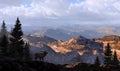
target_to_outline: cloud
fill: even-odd
[[[1,15],[0,19],[4,19],[11,22],[14,19],[19,16],[22,20],[23,18],[23,22],[30,24],[37,23],[44,23],[46,24],[48,20],[49,22],[49,23],[66,24],[64,23],[68,24],[77,23],[75,24],[88,23],[102,23],[100,24],[109,23],[113,24],[116,23],[120,23],[119,18],[120,20],[120,1],[118,0],[81,0],[83,1],[79,0],[74,1],[66,0],[11,0],[13,1],[7,0],[0,0],[0,15]]]
[[[0,0],[0,7],[13,6],[18,6],[23,3],[25,3],[23,1],[25,0],[11,0],[13,1],[9,0]]]

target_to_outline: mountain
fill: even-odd
[[[66,56],[67,53],[75,51],[76,52],[80,55],[79,56],[72,59],[74,61],[82,62],[87,63],[94,63],[94,61],[96,57],[96,56],[100,56],[99,57],[102,63],[103,58],[102,53],[103,53],[102,50],[103,52],[102,48],[102,44],[100,43],[95,42],[92,40],[86,38],[82,36],[78,36],[80,37],[69,39],[71,40],[63,41],[54,42],[50,44],[47,45],[49,46],[53,49],[58,53],[65,54]]]
[[[120,30],[119,26],[120,28],[120,26],[116,24],[114,25],[108,24],[110,25],[106,24],[102,25],[98,24],[97,25],[93,24],[76,24],[72,25],[64,25],[56,27],[54,26],[50,27],[38,26],[35,28],[34,27],[30,33],[30,31],[33,26],[31,27],[27,27],[27,30],[26,27],[23,27],[24,30],[25,28],[25,34],[28,34],[29,31],[30,34],[45,35],[52,38],[59,40],[68,40],[72,38],[76,37],[80,35],[84,36],[88,38],[100,38],[105,35],[114,35],[112,34],[118,35],[120,34],[119,30]]]
[[[74,33],[74,34],[69,31],[61,29],[56,29],[53,28],[49,29],[41,29],[39,30],[35,33],[34,34],[38,35],[42,35],[46,36],[59,40],[67,40],[72,38],[78,36],[78,33]]]
[[[49,29],[43,34],[45,35],[59,40],[67,40],[73,37],[75,36],[71,34],[71,36],[67,31],[60,29]]]
[[[107,36],[103,36],[102,38],[96,39],[96,42],[102,42],[104,44],[104,48],[107,44],[108,42],[111,46],[111,48],[116,49],[120,49],[120,43],[119,45],[120,41],[120,36],[116,35],[111,35]]]
[[[103,41],[119,41],[120,40],[120,36],[115,35],[111,35],[109,36],[105,36],[100,39]]]
[[[45,56],[45,61],[52,63],[58,64],[73,63],[76,61],[70,61],[76,57],[79,57],[79,54],[77,52],[73,51],[66,53],[67,54],[58,53],[52,48],[46,44],[50,44],[58,41],[56,40],[46,36],[39,36],[39,37],[35,35],[27,35],[29,36],[25,36],[24,39],[30,42],[31,48],[30,46],[30,51],[33,59],[33,61],[35,57],[34,56],[35,53],[38,53],[42,51],[47,51],[48,53],[46,57]],[[65,59],[68,58],[70,59]]]
[[[48,53],[46,57],[45,56],[45,61],[48,62],[56,64],[60,64],[73,63],[77,61],[71,61],[72,59],[79,56],[79,54],[78,53],[73,51],[66,54],[63,54],[55,52],[54,49],[53,49],[50,47],[46,45],[43,45],[38,47],[32,46],[31,49],[31,53],[34,60],[34,54],[38,52],[45,51],[49,52]],[[68,58],[69,58],[69,59],[68,60]]]
[[[107,36],[104,36],[101,38],[95,40],[96,42],[103,43],[103,48],[104,50],[107,44],[108,43],[109,43],[112,49],[112,51],[116,50],[118,57],[119,60],[120,58],[120,36],[116,35],[111,35]]]
[[[32,34],[43,35],[59,40],[68,40],[72,38],[76,37],[80,35],[82,35],[89,38],[92,38],[95,37],[93,38],[100,37],[104,34],[98,33],[99,32],[95,30],[91,30],[87,29],[89,30],[85,29],[77,29],[73,28],[72,30],[70,29],[65,29],[65,27],[61,27],[63,28],[55,28],[45,29],[41,29],[37,31],[34,33]],[[92,35],[97,35],[95,36]]]
[[[53,42],[57,41],[57,40],[50,37],[41,35],[42,36],[37,35],[33,35],[29,34],[30,35],[24,36],[26,40],[27,40],[32,43],[44,43],[44,44]]]
[[[102,44],[100,43],[94,42],[93,40],[85,38],[86,37],[80,36],[79,36],[75,38],[73,38],[69,40],[64,41],[60,40],[56,40],[52,38],[45,36],[29,35],[24,37],[26,38],[25,39],[30,42],[31,47],[30,50],[33,60],[35,58],[34,55],[36,53],[43,51],[47,51],[48,53],[46,57],[45,56],[45,61],[48,62],[58,64],[66,64],[78,62],[90,63],[94,63],[94,58],[95,60],[96,56],[100,56],[99,57],[102,63],[102,57],[103,59],[102,52],[103,54],[102,49]]]
[[[29,35],[25,37],[30,43],[31,47],[31,53],[34,60],[34,55],[36,52],[47,51],[48,53],[48,54],[45,59],[48,62],[58,64],[62,64],[79,62],[88,63],[92,63],[90,64],[94,63],[94,61],[97,55],[99,58],[101,63],[103,63],[103,52],[104,48],[108,42],[109,44],[110,42],[110,45],[112,49],[112,51],[116,50],[117,52],[118,57],[120,60],[120,36],[115,35],[105,36],[101,38],[93,40],[94,39],[89,39],[85,37],[81,36],[75,37],[77,38],[72,38],[68,40],[64,41],[60,40],[56,40],[52,38],[45,36]],[[54,59],[56,60],[53,60]]]

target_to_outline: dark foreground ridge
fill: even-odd
[[[82,63],[72,64],[58,65],[57,65],[50,63],[39,61],[23,61],[9,60],[0,60],[0,71],[120,71],[120,66],[103,66],[105,65],[101,66],[94,65]]]
[[[0,61],[0,71],[59,71],[59,69],[56,65],[49,63],[42,62],[34,61],[22,62],[24,61]]]

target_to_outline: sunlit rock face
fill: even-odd
[[[40,43],[44,41],[39,41],[41,38],[37,37],[37,40],[39,40],[35,43],[33,43],[34,39],[33,39],[31,39],[31,37],[27,38],[28,40],[30,39],[31,45],[32,46],[31,49],[31,53],[33,57],[34,60],[34,54],[37,52],[43,51],[47,51],[48,53],[45,58],[45,61],[52,63],[59,64],[65,64],[79,62],[88,63],[92,63],[93,65],[95,58],[96,60],[96,56],[98,56],[102,64],[103,57],[102,44],[86,38],[82,36],[78,36],[80,37],[69,39],[71,40],[64,41],[60,40],[51,42],[51,43],[46,42],[43,44]],[[48,41],[52,40],[53,39],[49,39]],[[47,37],[41,37],[43,38],[41,39],[45,38]],[[31,36],[33,37],[32,38],[34,37],[36,36]]]
[[[107,43],[109,43],[113,52],[116,50],[119,60],[120,60],[120,36],[115,35],[111,35],[109,36],[105,36],[99,39],[96,39],[96,42],[103,43],[103,52],[105,50]]]

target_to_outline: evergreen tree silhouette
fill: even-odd
[[[110,43],[108,43],[104,52],[104,57],[105,61],[104,59],[104,64],[108,65],[112,63],[111,59],[112,57],[112,53],[111,48],[109,44]]]
[[[4,56],[6,56],[8,53],[8,46],[9,44],[7,32],[4,20],[1,28],[1,35],[0,48],[0,53]]]
[[[118,65],[119,64],[119,60],[118,60],[116,51],[114,51],[113,60],[112,59],[113,64],[112,62],[113,65]]]
[[[8,37],[8,33],[6,27],[6,23],[5,25],[4,19],[1,27],[1,33],[0,31],[1,37],[5,36]]]
[[[14,28],[12,29],[10,35],[11,35],[10,38],[10,53],[11,57],[13,57],[19,60],[22,60],[23,56],[23,52],[24,42],[22,38],[23,37],[23,33],[21,28],[21,24],[19,18],[17,18]]]
[[[25,43],[24,50],[23,48],[24,58],[25,61],[30,61],[31,60],[30,51],[30,44],[29,43]]]
[[[98,66],[100,65],[99,57],[97,56],[94,64]]]

